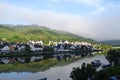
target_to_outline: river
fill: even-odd
[[[65,66],[55,67],[53,67],[45,71],[41,72],[41,71],[36,73],[24,72],[16,72],[4,73],[0,73],[0,80],[38,80],[42,78],[47,77],[47,80],[58,80],[56,79],[60,78],[60,80],[72,80],[68,77],[70,76],[70,72],[71,72],[73,67],[77,67],[81,66],[81,64],[85,62],[85,63],[89,63],[94,60],[99,60],[103,63],[101,64],[108,64],[110,63],[106,60],[104,55],[97,55],[93,57],[85,58],[81,59],[75,62]]]

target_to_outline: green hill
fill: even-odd
[[[0,25],[0,39],[2,40],[11,41],[9,42],[14,42],[18,41],[25,42],[31,40],[42,40],[46,42],[48,42],[50,40],[58,41],[62,40],[77,41],[82,41],[93,42],[91,43],[95,42],[94,40],[86,38],[81,37],[77,35],[64,31],[55,30],[47,28],[47,27],[35,25],[11,25],[3,24],[5,25]]]

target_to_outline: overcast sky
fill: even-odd
[[[0,24],[36,24],[41,26],[45,26],[54,29],[63,30],[68,31],[87,38],[91,38],[97,40],[103,40],[116,39],[120,39],[120,0],[0,0]]]

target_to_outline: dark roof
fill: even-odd
[[[59,44],[58,43],[57,48],[60,48],[61,44]]]
[[[37,48],[42,48],[42,46],[40,45],[35,44],[34,47]]]
[[[5,46],[1,45],[0,44],[0,48],[3,48]]]
[[[9,46],[10,43],[3,43],[4,46]]]
[[[16,44],[20,46],[18,47],[26,46],[23,44]]]

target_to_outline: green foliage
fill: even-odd
[[[120,49],[112,49],[108,51],[108,54],[109,60],[112,64],[113,61],[115,66],[116,66],[120,64],[119,59],[120,61]]]
[[[75,41],[85,41],[95,43],[95,41],[90,39],[88,39],[75,35],[74,34],[63,31],[53,30],[43,26],[31,25],[12,25],[7,24],[3,25],[0,25],[0,39],[5,38],[6,38],[7,41],[14,42],[18,42],[16,41],[23,42],[27,42],[29,40],[44,40],[44,44],[45,43],[49,42],[49,40],[56,41],[64,40]]]
[[[29,45],[25,45],[25,51],[29,51],[28,52],[30,51],[30,46]]]
[[[111,48],[112,50],[112,46],[105,44],[98,44],[94,46],[95,49],[102,50],[102,53],[101,54],[107,55],[107,53]]]
[[[103,44],[102,47],[102,49],[107,51],[113,47],[105,44]]]
[[[96,72],[95,77],[95,79],[93,80],[108,80],[108,77],[111,77],[109,75],[110,73],[109,72],[105,70],[100,70],[102,71]]]
[[[102,70],[98,72],[96,72],[95,77],[95,79],[93,80],[110,80],[108,79],[112,76],[119,76],[120,74],[120,66],[115,66],[117,67],[113,67],[103,70]]]
[[[54,52],[54,51],[53,47],[44,47],[43,50],[43,52]]]
[[[70,74],[70,78],[72,78],[72,80],[87,80],[89,78],[93,78],[93,74],[94,76],[96,69],[92,66],[94,65],[88,64],[83,63],[81,67],[81,70],[79,67],[75,68],[73,68],[73,70]]]
[[[52,52],[54,52],[54,49],[51,47],[44,47],[43,49],[44,55],[43,53],[44,59],[48,59],[52,56]]]

